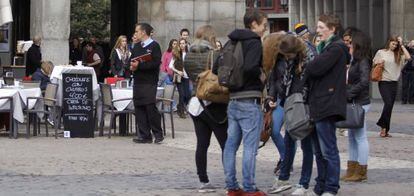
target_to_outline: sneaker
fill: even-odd
[[[273,185],[268,191],[268,193],[272,194],[277,193],[279,193],[289,189],[293,187],[292,186],[287,179],[286,181],[280,180],[275,180],[274,184]]]
[[[201,184],[198,190],[199,193],[208,193],[215,192],[215,187],[213,186],[209,183],[201,183]]]
[[[52,126],[54,126],[54,124],[53,120],[52,120],[49,118],[47,118],[47,123],[51,125]]]
[[[307,194],[307,196],[320,196],[317,194],[312,190],[313,191],[308,191]]]
[[[306,194],[308,190],[309,189],[305,189],[302,185],[298,184],[296,186],[295,184],[295,189],[292,193],[291,195],[299,196],[306,195]]]
[[[320,196],[334,196],[337,195],[329,192],[325,192]]]
[[[226,191],[226,195],[229,196],[243,196],[243,192],[244,193],[242,189],[238,188],[240,189],[229,189]]]

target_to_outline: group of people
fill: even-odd
[[[346,103],[359,103],[367,114],[370,107],[370,71],[373,66],[384,63],[384,70],[378,87],[385,106],[377,123],[380,128],[380,137],[389,137],[391,115],[397,92],[397,82],[401,73],[406,74],[413,70],[412,59],[413,42],[406,48],[401,37],[391,37],[387,42],[384,49],[378,50],[372,59],[370,37],[356,28],[347,28],[343,34],[340,20],[334,15],[321,15],[318,20],[315,35],[313,39],[307,25],[300,23],[295,26],[295,32],[279,32],[264,36],[268,25],[266,13],[256,9],[249,9],[244,16],[244,29],[237,29],[228,34],[229,42],[241,43],[243,58],[242,74],[243,84],[236,88],[229,88],[229,103],[217,103],[197,98],[196,94],[199,74],[209,68],[217,75],[223,46],[216,38],[217,34],[213,27],[207,24],[197,29],[193,41],[189,40],[190,33],[188,29],[181,30],[179,39],[171,39],[167,49],[162,55],[160,45],[152,39],[153,27],[146,23],[138,23],[135,28],[134,42],[128,46],[126,36],[119,36],[111,53],[111,73],[116,77],[134,77],[133,97],[139,133],[133,141],[137,143],[162,143],[164,138],[161,126],[161,117],[156,106],[156,95],[158,83],[176,84],[179,94],[178,113],[180,117],[185,118],[187,112],[193,121],[197,140],[195,159],[200,185],[199,192],[210,192],[215,190],[209,180],[207,172],[207,154],[213,132],[222,150],[222,160],[227,192],[227,196],[256,195],[267,195],[258,189],[255,182],[256,157],[263,124],[262,105],[272,111],[273,124],[271,137],[279,152],[280,158],[274,172],[278,175],[268,192],[270,194],[282,192],[293,187],[289,180],[295,154],[297,141],[286,131],[283,137],[281,131],[284,121],[284,106],[287,98],[294,93],[301,93],[308,107],[315,128],[301,141],[303,156],[301,177],[292,195],[336,195],[340,187],[340,180],[356,182],[367,180],[367,173],[369,148],[366,124],[361,128],[349,130],[349,159],[346,174],[340,177],[340,162],[336,134],[336,122],[346,119]],[[97,67],[99,73],[100,55],[94,44],[87,43],[85,61],[88,66]],[[243,180],[241,187],[236,177],[236,154],[242,142],[243,146],[242,171]],[[317,162],[316,186],[310,191],[309,184],[312,176],[313,160]],[[149,53],[152,57],[146,61],[130,60]],[[414,101],[409,95],[402,103]],[[410,83],[409,87],[410,93],[414,92]],[[263,91],[267,92],[267,97],[263,96]]]
[[[348,28],[343,35],[340,20],[334,15],[321,15],[318,20],[315,39],[311,39],[309,30],[305,24],[295,25],[295,32],[278,32],[264,37],[267,26],[267,14],[255,9],[246,12],[244,19],[245,29],[236,29],[228,35],[229,41],[234,43],[241,42],[243,54],[243,85],[238,88],[229,88],[229,103],[218,103],[200,99],[196,97],[198,77],[209,66],[213,73],[218,74],[218,67],[222,52],[217,47],[215,29],[209,25],[200,26],[196,31],[195,38],[191,44],[185,39],[171,40],[167,51],[162,58],[158,47],[151,49],[153,57],[151,65],[140,62],[131,62],[131,69],[134,75],[142,74],[140,78],[149,78],[148,69],[152,70],[152,84],[148,87],[155,88],[159,69],[167,79],[176,83],[180,93],[180,103],[188,104],[187,110],[193,121],[197,140],[195,159],[200,185],[198,192],[210,192],[215,190],[209,180],[207,172],[207,154],[213,132],[222,150],[222,158],[227,192],[228,196],[247,195],[267,195],[258,189],[255,182],[256,157],[263,123],[262,103],[264,89],[268,95],[263,102],[264,106],[273,110],[273,124],[271,136],[279,151],[280,159],[276,169],[278,176],[268,191],[270,194],[282,192],[293,187],[289,180],[296,149],[296,142],[287,131],[283,137],[281,131],[284,120],[284,105],[287,97],[295,93],[301,93],[305,101],[309,106],[314,128],[301,142],[303,157],[301,177],[292,195],[336,195],[340,187],[340,180],[358,182],[367,180],[367,173],[369,148],[365,121],[362,128],[349,129],[349,161],[344,175],[340,178],[340,162],[336,134],[336,122],[346,119],[346,103],[360,104],[367,114],[370,107],[369,85],[371,68],[379,63],[385,63],[382,80],[378,83],[384,102],[384,108],[378,123],[381,137],[389,137],[391,111],[395,98],[396,83],[405,64],[412,58],[399,37],[390,37],[384,49],[379,50],[372,59],[371,52],[371,44],[369,36],[356,28]],[[147,131],[142,130],[139,124],[140,137],[133,140],[139,143],[152,143],[151,128],[157,144],[162,136],[158,118],[143,119],[158,126],[143,126]],[[236,154],[243,141],[242,173],[243,179],[241,187],[236,177]],[[316,160],[317,171],[316,184],[312,191],[309,187],[314,159]],[[134,87],[134,100],[140,100],[143,91],[152,93],[155,101],[155,92],[144,90],[144,86],[138,88]],[[136,113],[151,118],[156,116],[156,106],[141,110],[148,113]],[[154,43],[148,30],[147,37],[140,40],[144,47],[150,42]],[[181,89],[189,90],[192,83],[190,96]],[[132,51],[132,57],[142,53]],[[146,83],[136,81],[135,85],[142,85]],[[137,25],[137,29],[143,28],[144,24]]]

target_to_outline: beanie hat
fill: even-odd
[[[295,25],[295,31],[298,36],[302,36],[306,33],[309,32],[308,28],[305,24],[301,23],[299,23]]]

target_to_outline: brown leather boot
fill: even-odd
[[[341,178],[339,179],[344,180],[351,177],[354,173],[357,166],[358,166],[358,162],[354,161],[348,161],[347,163],[347,167],[346,174],[341,177]]]
[[[357,169],[355,171],[354,175],[353,175],[349,178],[345,179],[345,181],[353,182],[357,182],[366,181],[367,179],[367,165],[359,165],[358,163]]]

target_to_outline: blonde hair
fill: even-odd
[[[117,39],[117,40],[111,52],[112,55],[118,47],[119,49],[122,41],[122,39],[126,39],[128,41],[126,36],[124,35],[120,35]],[[129,51],[128,46],[125,46],[125,51],[127,52]]]
[[[216,35],[217,35],[215,30],[214,29],[211,25],[204,25],[200,27],[199,27],[196,32],[195,37],[196,39],[205,40],[209,42],[213,48],[216,48]]]
[[[54,66],[52,62],[50,61],[43,61],[41,65],[41,69],[45,75],[50,76],[53,70]]]

